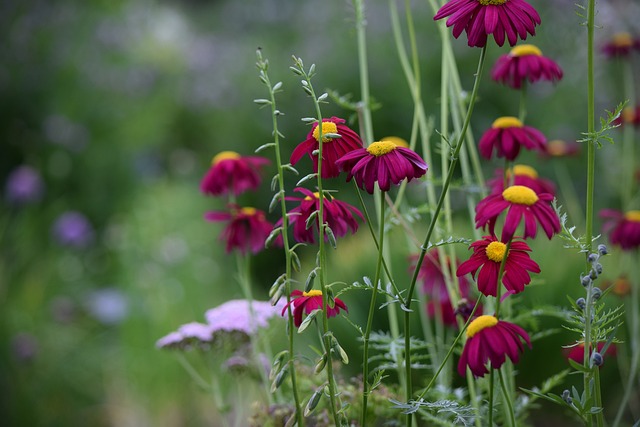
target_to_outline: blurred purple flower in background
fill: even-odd
[[[42,198],[44,191],[44,184],[38,171],[30,166],[22,165],[12,171],[7,178],[5,186],[5,198],[10,204],[23,205],[37,202]]]
[[[111,325],[119,323],[126,318],[129,312],[129,302],[126,296],[123,292],[115,288],[106,288],[93,291],[86,297],[85,306],[90,315],[103,324]]]
[[[12,338],[11,343],[12,350],[14,355],[16,359],[22,362],[29,362],[33,360],[37,355],[38,351],[38,342],[36,338],[32,335],[28,333],[18,333]]]
[[[57,243],[63,246],[67,246],[79,248],[85,248],[93,241],[94,235],[94,231],[86,216],[79,212],[75,211],[68,211],[58,217],[52,227],[52,233],[53,237]]]

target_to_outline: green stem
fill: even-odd
[[[489,376],[489,386],[488,409],[488,426],[493,427],[494,399],[494,369],[491,369]]]
[[[634,182],[635,164],[635,146],[636,142],[634,138],[635,131],[633,123],[625,123],[623,131],[622,151],[623,173],[623,178],[622,182],[626,185],[620,185],[622,206],[625,211],[630,208],[630,203],[632,199],[634,185],[631,184]],[[624,97],[629,100],[628,106],[635,110],[635,99],[634,70],[630,58],[624,61]]]
[[[373,130],[370,105],[370,98],[367,53],[366,40],[366,23],[364,11],[364,0],[354,0],[353,3],[355,11],[356,22],[357,44],[360,83],[361,91],[361,107],[360,107],[364,130],[363,140],[365,147],[373,142]]]
[[[497,369],[498,374],[502,391],[504,401],[507,407],[507,411],[509,416],[510,424],[513,427],[517,427],[513,405],[511,401],[509,389],[508,389],[501,369]]]
[[[439,215],[444,203],[445,196],[451,183],[457,162],[459,153],[463,143],[473,110],[477,96],[480,78],[481,78],[486,55],[486,46],[484,46],[481,51],[473,88],[469,105],[461,133],[458,138],[456,145],[453,152],[449,172],[443,186],[441,194],[434,212],[414,270],[406,300],[406,310],[404,314],[405,340],[405,358],[410,354],[410,308],[413,295],[417,281],[417,277],[429,244],[430,239],[433,232]],[[407,396],[412,396],[411,366],[410,362],[405,364],[407,384]],[[407,427],[411,426],[411,414],[407,414]]]
[[[373,289],[370,303],[368,317],[363,342],[363,393],[362,402],[361,427],[366,427],[366,417],[368,396],[370,392],[370,388],[368,380],[369,370],[368,372],[369,360],[368,356],[370,335],[373,321],[373,317],[376,310],[376,300],[380,278],[383,256],[384,239],[385,211],[384,192],[382,192],[379,203],[379,243],[378,256],[373,284]]]
[[[520,93],[519,114],[518,119],[519,117],[520,122],[524,123],[526,118],[527,113],[526,106],[527,86],[527,82],[523,81]]]
[[[500,302],[502,287],[502,281],[505,270],[506,261],[508,257],[508,255],[512,241],[511,238],[506,245],[505,252],[502,260],[500,265],[498,277],[497,282],[496,301],[495,316],[497,319],[499,316],[500,306]]]

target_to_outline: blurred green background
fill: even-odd
[[[254,66],[257,47],[270,62],[271,80],[285,83],[278,107],[286,114],[279,122],[290,150],[309,132],[299,118],[313,115],[313,107],[289,68],[292,53],[317,66],[316,89],[330,88],[358,99],[359,88],[353,11],[350,2],[268,0],[244,2],[225,0],[143,1],[47,1],[0,2],[0,92],[0,181],[3,186],[0,221],[0,416],[6,426],[148,426],[217,425],[213,407],[170,354],[156,350],[154,341],[186,322],[203,320],[204,311],[229,299],[243,297],[218,236],[222,226],[203,221],[204,211],[224,208],[223,201],[204,197],[197,188],[213,154],[228,149],[248,155],[271,138],[270,114],[257,108],[252,99],[267,97]],[[543,23],[534,42],[563,67],[566,76],[559,85],[541,84],[529,93],[529,123],[543,131],[549,139],[575,140],[586,126],[584,29],[571,1],[536,1]],[[393,46],[387,2],[367,2],[371,94],[381,106],[373,115],[375,137],[394,135],[409,139],[412,111],[410,95]],[[534,241],[534,254],[543,271],[539,285],[527,292],[522,304],[567,305],[565,295],[582,296],[578,278],[583,261],[556,241]],[[439,121],[440,42],[427,2],[413,2],[427,112]],[[534,351],[525,354],[521,368],[523,385],[530,386],[566,366],[559,349],[576,338],[562,331],[539,342]],[[499,115],[517,115],[518,95],[490,80],[486,72],[473,122],[476,138]],[[369,274],[374,252],[365,229],[339,246],[351,256],[332,256],[334,279],[351,282]],[[638,31],[638,4],[619,1],[600,5],[598,43],[602,44],[614,31]],[[619,64],[597,58],[597,112],[621,102]],[[584,156],[550,161],[527,153],[524,161],[534,165],[541,175],[555,180],[558,167],[569,174],[579,198],[584,189]],[[600,150],[596,208],[617,207],[616,168],[605,167],[618,157],[616,146]],[[256,297],[264,300],[272,281],[282,273],[282,255],[276,250],[259,254],[252,264]],[[20,166],[28,166],[42,178],[42,191],[27,204],[10,200],[9,177]],[[455,41],[463,85],[470,90],[478,51]],[[357,369],[361,352],[346,321],[334,321]],[[344,296],[355,322],[363,324],[369,297],[354,293]],[[266,209],[271,197],[267,184],[275,170],[271,166],[265,175],[264,191],[242,196],[241,202]],[[395,271],[407,271],[406,256],[415,251],[397,238],[394,262]],[[66,245],[55,228],[61,214],[79,212],[73,219]],[[610,387],[621,380],[614,362],[603,369],[603,382]],[[350,115],[332,103],[323,115]],[[489,48],[489,64],[509,49]],[[275,345],[284,340],[280,326],[272,332]],[[612,278],[619,273],[616,261],[605,267]],[[315,254],[307,249],[305,265],[311,265]],[[487,177],[498,163],[485,162]],[[309,164],[305,158],[298,167],[306,175]],[[356,204],[355,195],[346,193],[344,199]],[[556,319],[541,327],[559,328]],[[464,221],[459,233],[471,235]],[[431,165],[432,176],[437,176],[438,165]],[[619,392],[609,387],[613,402]],[[459,247],[460,257],[466,257],[466,248]],[[387,327],[382,319],[375,328]]]

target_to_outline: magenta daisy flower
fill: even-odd
[[[294,290],[291,294],[292,298],[289,304],[285,305],[281,313],[282,316],[284,316],[290,304],[293,306],[294,323],[297,328],[301,325],[303,313],[309,314],[314,310],[323,308],[322,291],[318,290],[312,290],[308,292],[302,292],[298,290]],[[333,308],[329,307],[326,310],[326,317],[334,317],[338,315],[341,309],[348,312],[348,308],[342,300],[335,298],[335,304]]]
[[[337,162],[340,169],[348,172],[347,182],[354,177],[359,187],[364,189],[372,195],[376,181],[381,191],[389,191],[391,183],[398,184],[406,178],[409,182],[414,178],[419,178],[427,172],[427,165],[419,155],[410,149],[402,147],[389,140],[384,140],[372,143],[369,147],[355,150],[340,158]]]
[[[231,193],[238,195],[248,190],[254,190],[258,188],[261,182],[259,172],[262,167],[269,164],[269,160],[263,157],[251,156],[244,156],[232,151],[223,151],[216,155],[212,160],[211,167],[202,180],[200,187],[203,193],[216,196]]]
[[[527,80],[532,83],[542,80],[555,82],[560,80],[563,75],[563,71],[556,62],[544,56],[539,48],[533,45],[527,44],[515,46],[509,54],[500,56],[496,62],[492,70],[492,77],[495,81],[503,84],[515,89],[520,89],[523,83]]]
[[[476,279],[479,291],[486,296],[497,296],[499,270],[508,246],[493,236],[484,236],[482,240],[473,243],[469,246],[474,251],[470,259],[464,262],[458,267],[457,276],[463,276],[470,273],[475,277],[479,270]],[[506,258],[502,282],[508,291],[515,294],[524,291],[524,287],[532,281],[528,272],[540,273],[540,269],[537,263],[532,260],[527,252],[531,251],[530,247],[523,241],[517,240],[512,240]]]
[[[322,169],[321,178],[328,178],[337,177],[340,171],[335,162],[344,155],[363,146],[362,142],[358,134],[345,125],[345,120],[337,117],[332,117],[329,119],[323,119],[321,130],[322,130],[323,154]],[[320,130],[316,122],[304,141],[297,146],[292,153],[290,159],[291,164],[294,165],[306,154],[312,159],[314,172],[318,173],[318,154],[313,152],[319,149]],[[333,137],[325,135],[335,135]],[[341,137],[335,137],[336,134]]]
[[[600,211],[600,217],[606,219],[606,221],[603,226],[603,232],[609,235],[609,240],[612,244],[620,246],[624,250],[632,250],[640,247],[640,210],[632,210],[625,213],[610,209],[605,209]]]
[[[539,177],[537,171],[532,167],[527,165],[517,164],[507,171],[507,175],[514,185],[519,185],[531,188],[536,194],[547,193],[555,195],[555,184],[549,180]],[[497,169],[494,178],[489,179],[487,183],[492,194],[502,193],[504,189],[504,184],[503,169]]]
[[[274,228],[272,223],[267,220],[263,211],[250,207],[241,207],[231,204],[229,212],[224,212],[212,211],[205,213],[205,219],[212,222],[228,222],[220,237],[221,240],[226,241],[226,252],[229,253],[234,249],[238,249],[242,254],[249,252],[256,254],[265,248],[265,241]],[[280,235],[274,243],[281,246],[282,242]]]
[[[520,223],[524,218],[524,238],[530,237],[534,238],[537,233],[537,222],[541,226],[549,239],[555,234],[560,232],[561,227],[558,216],[551,206],[553,196],[547,193],[537,194],[531,188],[519,185],[515,185],[507,188],[500,194],[489,195],[478,203],[476,207],[476,215],[475,220],[477,229],[488,225],[490,234],[494,235],[495,225],[498,217],[504,210],[508,210],[502,232],[501,241],[508,241],[512,239]]]
[[[314,193],[305,188],[298,187],[293,190],[302,194],[306,197],[286,197],[285,199],[291,201],[298,201],[299,205],[288,212],[290,224],[293,226],[293,235],[295,240],[300,243],[304,242],[313,244],[316,240],[316,231],[319,230],[319,222],[317,218],[313,221],[316,227],[308,227],[307,222],[311,214],[319,210],[319,192]],[[364,221],[364,216],[357,208],[347,203],[336,199],[330,196],[325,196],[323,204],[323,222],[329,225],[335,237],[344,237],[350,229],[353,234],[357,231],[358,225],[355,215]],[[281,219],[276,225],[283,224]]]
[[[424,294],[428,296],[427,309],[427,314],[432,318],[438,318],[443,324],[451,326],[457,326],[456,317],[456,309],[453,305],[448,292],[442,267],[438,251],[435,247],[427,252],[418,273],[418,278],[422,283],[422,287]],[[458,279],[459,290],[461,298],[466,299],[470,299],[470,289],[469,282],[464,276]],[[411,256],[411,269],[414,270],[418,255]],[[446,268],[450,271],[451,262],[447,257],[446,262]]]
[[[634,39],[630,33],[624,32],[613,34],[609,42],[603,45],[602,50],[605,56],[610,58],[619,57],[623,58],[629,56],[634,49],[640,50],[640,39]]]
[[[434,17],[435,21],[446,17],[450,17],[446,22],[447,27],[453,26],[453,37],[458,38],[464,30],[468,38],[468,46],[482,47],[486,45],[488,35],[492,35],[496,43],[501,47],[507,38],[511,46],[516,45],[518,38],[525,40],[529,34],[535,35],[535,27],[541,23],[540,16],[532,6],[523,0],[451,0],[442,6]]]
[[[496,317],[489,315],[485,315],[475,318],[468,326],[466,332],[467,340],[458,364],[458,372],[461,376],[465,376],[467,365],[475,377],[482,377],[489,372],[486,366],[489,361],[492,369],[498,369],[506,360],[507,355],[514,364],[519,361],[519,353],[524,351],[523,339],[531,349],[530,337],[520,326],[504,321],[499,321]]]
[[[519,153],[522,146],[529,150],[534,150],[545,151],[545,146],[546,138],[540,131],[532,127],[526,126],[518,119],[514,117],[507,116],[496,119],[489,130],[484,133],[479,141],[478,146],[481,155],[490,160],[495,147],[498,157],[503,157],[511,161],[515,160]]]

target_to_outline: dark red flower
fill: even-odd
[[[501,194],[490,195],[480,201],[476,207],[476,215],[475,220],[477,229],[488,225],[490,234],[494,235],[495,224],[499,215],[506,209],[507,213],[501,237],[502,241],[509,241],[524,218],[524,238],[536,236],[538,222],[549,239],[555,234],[560,232],[561,227],[558,216],[551,206],[553,196],[547,193],[537,194],[530,188],[518,185],[507,187]]]
[[[634,39],[630,33],[622,32],[613,35],[610,41],[603,45],[602,51],[608,58],[619,57],[628,57],[631,53],[633,49],[640,50],[640,39]]]
[[[603,232],[609,235],[609,240],[612,244],[620,246],[624,250],[632,250],[640,247],[640,210],[632,210],[625,213],[611,209],[605,209],[600,211],[600,217],[606,219],[603,228]]]
[[[520,151],[521,147],[531,150],[545,151],[545,146],[546,138],[540,131],[532,127],[526,126],[518,119],[514,117],[507,116],[498,118],[493,122],[492,127],[483,134],[478,144],[479,151],[484,158],[491,159],[493,150],[495,149],[498,157],[503,157],[511,161],[515,160]]]
[[[474,251],[470,259],[459,265],[457,272],[458,277],[470,273],[475,277],[479,269],[479,273],[476,279],[479,291],[486,296],[497,296],[499,270],[507,248],[506,244],[500,241],[494,236],[484,236],[482,240],[473,243],[469,246]],[[506,258],[502,282],[507,290],[511,293],[520,293],[532,281],[528,272],[540,273],[540,269],[537,263],[532,260],[527,252],[531,251],[530,247],[523,241],[513,239],[511,243]]]
[[[523,82],[528,80],[531,84],[541,80],[545,80],[554,82],[560,80],[563,75],[562,69],[552,60],[542,55],[540,49],[533,45],[527,44],[515,46],[509,54],[500,56],[497,61],[492,70],[492,79],[514,89],[521,89]]]
[[[262,157],[252,156],[244,156],[232,151],[223,151],[215,156],[212,161],[212,166],[205,175],[200,186],[202,192],[216,196],[231,193],[238,195],[248,190],[254,190],[258,188],[261,182],[259,172],[262,167],[271,163],[268,159]]]
[[[496,43],[501,47],[507,38],[511,46],[516,45],[518,38],[525,40],[528,34],[535,35],[535,27],[541,23],[540,16],[532,6],[523,0],[450,0],[440,8],[433,20],[449,17],[446,23],[448,27],[453,26],[453,37],[458,38],[464,30],[467,34],[469,46],[482,47],[486,45],[488,35],[492,35]]]
[[[205,219],[212,222],[217,222],[228,221],[227,225],[224,229],[220,237],[221,240],[226,241],[226,252],[229,253],[234,249],[238,249],[242,254],[249,252],[256,254],[265,248],[265,241],[273,229],[273,225],[266,218],[264,212],[251,207],[241,207],[231,204],[229,212],[224,212],[212,211],[205,213]],[[283,240],[279,236],[273,243],[277,245],[281,245]]]
[[[317,216],[313,221],[314,226],[307,226],[307,222],[310,216],[319,210],[319,193],[315,193],[302,187],[298,187],[293,190],[302,194],[306,197],[286,197],[285,199],[291,201],[298,201],[299,205],[288,212],[290,224],[293,226],[293,233],[294,239],[298,242],[315,243],[316,239],[316,233],[319,228],[319,222]],[[325,196],[323,204],[323,222],[327,224],[331,229],[335,237],[344,237],[350,229],[353,234],[358,230],[358,223],[355,218],[356,214],[360,219],[364,221],[364,216],[357,208],[345,202],[338,200],[331,196]],[[281,225],[283,220],[280,220],[277,225]]]
[[[321,178],[328,178],[336,177],[341,173],[335,162],[342,156],[354,150],[361,148],[363,144],[358,134],[345,125],[345,120],[337,117],[323,119],[322,127],[323,155]],[[318,173],[318,154],[313,152],[319,149],[320,130],[318,127],[318,123],[314,123],[311,130],[308,134],[306,139],[295,148],[291,155],[290,161],[293,166],[306,154],[312,159],[314,172]],[[340,137],[335,137],[325,136],[329,134],[340,135]]]
[[[531,188],[536,194],[547,193],[555,195],[555,185],[549,180],[543,178],[539,178],[537,171],[534,168],[527,165],[518,164],[513,166],[508,172],[507,175],[513,186],[514,185],[519,185]],[[489,179],[487,183],[490,189],[491,194],[503,193],[504,187],[504,178],[502,169],[497,169],[494,178]]]
[[[520,326],[504,321],[499,321],[496,317],[489,315],[483,315],[473,320],[468,326],[466,332],[467,340],[458,364],[458,373],[465,377],[467,365],[475,377],[482,377],[489,372],[486,366],[489,361],[492,369],[498,369],[506,360],[507,355],[514,364],[519,361],[519,353],[524,351],[523,339],[531,347],[530,337]]]
[[[583,364],[584,358],[584,342],[580,342],[572,346],[563,348],[563,353],[564,357],[568,360],[572,360],[580,364]],[[617,349],[614,343],[611,343],[604,354],[601,356],[615,356],[617,353]],[[606,343],[604,342],[598,342],[596,347],[598,352],[601,353]]]
[[[285,305],[282,311],[281,315],[284,316],[290,304],[293,306],[294,323],[297,328],[301,325],[303,313],[309,314],[314,310],[323,308],[322,291],[318,290],[312,290],[308,292],[303,292],[295,289],[291,294],[292,298],[289,304]],[[326,313],[326,317],[334,317],[338,315],[340,310],[341,309],[348,312],[348,308],[342,300],[335,298],[335,304],[333,308],[327,306]]]
[[[419,155],[410,149],[402,147],[389,140],[385,140],[372,143],[369,147],[355,150],[340,158],[337,162],[340,169],[348,172],[347,182],[354,177],[358,185],[372,195],[376,181],[381,191],[389,191],[391,183],[398,184],[406,178],[409,182],[414,178],[419,178],[427,172],[427,165]]]

